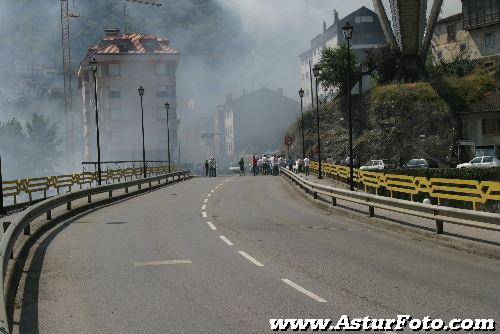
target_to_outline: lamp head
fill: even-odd
[[[170,107],[170,103],[169,105],[168,101],[166,101],[164,107],[165,105],[165,109],[168,111]]]
[[[317,63],[316,65],[314,65],[313,69],[312,69],[314,77],[317,78],[319,76],[320,72],[320,68]]]
[[[348,21],[345,26],[342,28],[344,36],[346,40],[350,40],[352,38],[353,32],[353,27]]]
[[[89,60],[89,66],[90,68],[94,73],[97,72],[98,68],[98,63],[95,58],[94,56],[90,62]]]
[[[144,91],[146,90],[142,87],[142,84],[139,89],[138,87],[138,92],[141,97],[144,95]]]
[[[302,98],[304,95],[304,90],[301,88],[299,91],[299,96]]]

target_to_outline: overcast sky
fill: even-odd
[[[239,16],[241,17],[245,28],[255,40],[252,52],[253,63],[248,67],[252,68],[252,73],[242,73],[242,87],[235,88],[235,90],[258,88],[264,85],[272,88],[283,87],[288,95],[295,98],[295,92],[299,84],[299,77],[297,55],[306,50],[311,39],[322,31],[322,21],[325,20],[329,27],[333,21],[332,10],[337,9],[341,18],[362,6],[373,9],[372,0],[223,0],[218,0]],[[459,13],[461,6],[459,0],[444,0],[443,16]]]

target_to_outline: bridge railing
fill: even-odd
[[[97,172],[84,171],[80,173],[52,176],[39,177],[14,180],[7,180],[2,182],[3,194],[2,203],[4,212],[19,209],[38,202],[56,194],[66,191],[71,191],[75,189],[82,189],[97,185]],[[139,167],[135,168],[120,168],[103,170],[101,174],[101,179],[104,184],[108,184],[142,178],[143,176],[143,168]],[[164,175],[168,173],[168,166],[157,166],[155,167],[147,167],[146,172],[148,176],[153,176]]]
[[[309,181],[286,169],[282,168],[282,174],[314,196],[314,198],[318,198],[318,194],[331,198],[332,205],[337,205],[337,198],[349,202],[368,206],[368,214],[370,218],[375,216],[374,210],[377,208],[389,211],[427,219],[434,220],[436,224],[436,233],[441,235],[444,231],[444,223],[448,223],[482,229],[500,232],[500,214],[453,208],[436,205],[426,204],[376,195],[367,193],[342,189],[335,187],[320,184]]]
[[[354,182],[367,193],[372,192],[379,196],[386,189],[389,197],[394,198],[398,194],[405,194],[412,201],[419,195],[435,199],[439,205],[447,205],[449,201],[468,203],[475,210],[480,210],[480,204],[485,204],[489,201],[499,203],[500,201],[500,182],[496,181],[483,181],[454,179],[430,178],[406,175],[401,175],[379,172],[364,171],[359,169],[354,169]],[[330,164],[323,164],[323,173],[327,176],[335,178],[345,182],[349,181],[350,171],[348,166],[341,166]],[[316,172],[318,171],[318,162],[311,162],[311,169]]]
[[[137,191],[141,190],[143,184],[149,184],[150,189],[156,181],[159,187],[163,181],[165,185],[191,177],[190,172],[186,170],[170,173],[165,173],[160,175],[114,183],[72,191],[51,197],[31,206],[20,214],[12,223],[8,225],[0,242],[0,254],[2,267],[2,271],[0,277],[0,287],[2,290],[0,301],[0,332],[5,334],[10,333],[12,322],[12,317],[8,315],[7,310],[11,310],[14,296],[10,295],[15,279],[11,276],[6,280],[7,271],[9,266],[9,259],[13,258],[14,247],[23,232],[26,236],[30,234],[30,224],[36,219],[46,214],[46,223],[52,220],[52,211],[58,207],[66,205],[66,210],[72,210],[72,202],[83,198],[87,198],[88,203],[92,203],[92,196],[107,193],[109,198],[113,197],[113,191],[125,189],[125,194],[129,194],[130,188],[137,187]],[[47,190],[47,184],[42,183],[41,189]],[[110,199],[101,199],[94,203],[102,202]],[[155,171],[159,173],[163,171],[159,169]],[[33,183],[37,184],[38,180]],[[115,174],[114,170],[111,174]]]

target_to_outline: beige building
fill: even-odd
[[[151,35],[132,33],[120,34],[119,29],[106,29],[106,33],[100,43],[89,48],[85,57],[81,62],[78,74],[82,97],[82,118],[84,126],[85,160],[96,161],[96,135],[94,85],[93,74],[88,65],[93,56],[98,63],[97,82],[101,155],[101,160],[142,160],[141,111],[138,89],[141,85],[145,90],[143,101],[144,113],[146,160],[167,160],[167,128],[165,102],[170,103],[169,118],[171,159],[176,162],[177,142],[177,123],[176,78],[175,74],[180,56],[179,52],[170,46],[168,39]]]
[[[500,63],[500,21],[500,8],[499,1],[462,0],[462,12],[452,16],[439,20],[436,26],[432,43],[433,53],[438,60],[443,59],[449,61],[461,53],[465,53],[474,59],[478,59],[483,63],[486,68]]]

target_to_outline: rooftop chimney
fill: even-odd
[[[108,37],[112,37],[119,36],[120,32],[120,29],[118,28],[106,28],[105,31],[105,36]]]
[[[339,15],[337,10],[333,10],[334,20],[334,24],[337,24],[339,21]]]

